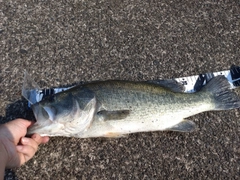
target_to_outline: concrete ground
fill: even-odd
[[[34,118],[26,103],[21,97],[21,88],[23,81],[23,71],[27,70],[41,87],[48,88],[85,81],[113,79],[132,80],[138,81],[142,80],[161,79],[186,76],[229,69],[230,65],[234,64],[239,65],[240,49],[240,6],[239,1],[200,1],[188,0],[184,1],[136,0],[99,0],[59,1],[8,1],[2,0],[0,4],[0,100],[1,123],[20,117],[30,119]],[[14,170],[19,179],[238,179],[240,174],[240,117],[239,110],[216,112],[206,112],[189,118],[197,124],[198,128],[194,133],[162,132],[136,133],[127,137],[109,140],[99,138],[89,139],[64,138],[60,137],[51,138],[49,143],[40,147],[35,157],[23,166]]]

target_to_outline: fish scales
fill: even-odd
[[[163,130],[179,122],[184,118],[214,108],[210,98],[205,99],[207,96],[203,93],[188,94],[180,93],[173,93],[167,89],[154,84],[123,82],[118,82],[106,81],[108,82],[91,84],[87,87],[94,92],[100,105],[98,108],[112,111],[122,109],[130,109],[130,115],[124,119],[116,121],[107,121],[106,123],[96,120],[94,122],[95,124],[85,133],[84,137],[92,137],[91,133],[94,134],[100,131],[96,129],[102,129],[98,136],[103,136],[109,132],[119,134],[128,134],[128,133],[159,130]]]

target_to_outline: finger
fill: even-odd
[[[50,138],[47,136],[43,137],[42,138],[42,143],[44,144],[48,142]]]
[[[34,134],[30,137],[38,143],[38,145],[43,143],[47,143],[49,141],[49,137],[48,136],[42,137],[38,134]]]
[[[39,143],[38,145],[38,142],[37,142],[31,138],[23,137],[22,136],[21,141],[22,145],[31,146],[36,152],[38,148]]]
[[[38,134],[33,134],[31,137],[38,145],[42,143],[42,137]]]
[[[16,146],[16,148],[18,152],[20,155],[20,161],[21,165],[28,161],[29,160],[35,155],[36,151],[36,149],[31,146],[27,145],[20,145]]]
[[[42,140],[40,135],[35,133],[35,135],[34,133],[31,137],[38,145],[41,144]]]

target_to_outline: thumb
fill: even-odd
[[[10,134],[9,133],[13,136],[14,140],[15,138],[17,139],[21,137],[21,136],[25,136],[26,134],[27,129],[32,123],[33,125],[33,122],[23,119],[18,119],[11,121],[5,124],[5,125],[7,128],[9,132],[6,134]]]
[[[19,119],[21,118],[17,119],[13,122],[12,121],[9,123],[19,124],[17,125],[23,128],[27,128],[31,125],[35,123],[34,122],[24,119]]]

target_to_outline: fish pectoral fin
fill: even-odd
[[[97,113],[97,114],[101,120],[107,121],[108,120],[119,120],[124,119],[130,114],[130,110],[120,110],[112,111],[102,110],[98,112]]]
[[[167,130],[173,131],[186,132],[191,132],[195,130],[196,126],[196,124],[194,122],[186,120],[183,120],[183,121],[177,124],[172,127],[168,128]]]
[[[184,92],[185,88],[183,85],[183,84],[180,83],[173,79],[170,79],[166,80],[155,80],[147,81],[148,83],[152,83],[160,86],[169,89],[174,92]]]

